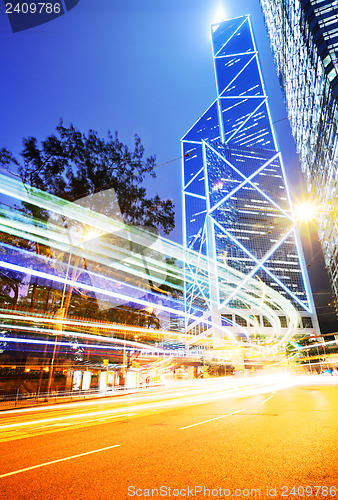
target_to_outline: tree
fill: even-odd
[[[67,129],[62,122],[56,127],[56,133],[50,135],[39,145],[36,137],[28,137],[23,140],[24,148],[20,154],[21,162],[16,158],[6,148],[0,149],[0,165],[7,169],[13,167],[17,169],[23,182],[68,200],[73,201],[95,193],[99,193],[111,188],[115,190],[118,202],[125,222],[129,224],[154,227],[166,234],[170,233],[174,227],[174,207],[171,200],[161,200],[159,196],[148,197],[146,189],[142,184],[147,176],[156,177],[154,170],[155,166],[155,157],[151,156],[144,159],[144,148],[139,137],[135,135],[134,150],[130,149],[119,140],[116,131],[114,136],[108,130],[107,139],[101,138],[95,130],[89,130],[88,134],[84,134],[71,125]],[[104,213],[109,216],[112,212],[112,207],[107,206]],[[41,209],[39,216],[44,215]],[[38,209],[35,208],[35,216]]]
[[[135,135],[134,149],[130,149],[119,140],[116,131],[114,137],[109,130],[106,139],[100,137],[96,131],[91,130],[86,134],[79,131],[72,125],[66,128],[61,120],[55,131],[39,144],[35,137],[24,138],[20,161],[6,148],[0,149],[0,165],[9,170],[13,168],[18,171],[23,182],[70,201],[75,201],[81,204],[81,199],[91,199],[89,208],[113,217],[116,212],[116,199],[105,196],[108,190],[113,188],[124,220],[128,224],[150,227],[168,234],[174,227],[174,207],[171,200],[161,200],[159,196],[149,197],[143,184],[147,177],[155,177],[155,156],[144,158],[144,148],[139,137]],[[24,203],[25,211],[31,214],[38,219],[46,220],[49,214],[41,208]],[[73,288],[69,286],[65,301],[65,315],[67,313]],[[73,270],[81,264],[79,257],[71,256],[74,261]],[[37,243],[34,252],[41,253]],[[35,292],[32,296],[32,308],[35,301]]]
[[[231,364],[230,363],[224,364],[224,361],[218,359],[214,357],[213,358],[204,360],[204,365],[206,368],[209,375],[210,376],[218,376],[233,375],[235,367]]]
[[[292,358],[297,363],[304,364],[319,363],[325,361],[325,349],[322,345],[318,346],[318,340],[308,335],[304,336],[304,337],[291,340],[286,344],[285,348],[286,358]]]
[[[150,330],[159,329],[160,327],[160,322],[152,308],[141,309],[124,305],[117,307],[108,309],[99,313],[99,318],[104,321],[136,326],[149,329],[150,331],[148,335],[146,331],[138,336],[143,338],[149,337],[154,339],[154,333]]]
[[[18,303],[20,286],[22,283],[22,273],[8,269],[2,268],[0,271],[0,304],[11,308],[16,309]],[[15,249],[13,252],[13,247],[18,247],[27,249],[29,245],[27,241],[23,241],[19,238],[0,231],[0,240],[2,244],[0,247],[0,259],[5,260],[15,253]]]

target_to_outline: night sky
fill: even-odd
[[[149,181],[148,188],[152,194],[172,198],[176,207],[176,228],[170,237],[181,243],[181,160],[171,161],[180,156],[180,139],[191,126],[216,98],[210,32],[210,24],[218,21],[219,0],[173,0],[167,2],[156,0],[81,0],[72,10],[51,22],[13,34],[3,3],[0,4],[1,72],[1,112],[0,147],[5,146],[16,154],[21,150],[23,137],[34,136],[41,140],[51,133],[62,118],[67,127],[70,123],[86,133],[90,127],[105,136],[107,130],[117,131],[121,140],[132,146],[135,132],[140,136],[148,155],[156,154],[158,166],[157,179]],[[258,0],[223,0],[225,19],[250,14],[262,66],[263,75],[278,142],[283,155],[292,195],[297,198],[305,190],[291,133],[264,25]],[[309,238],[305,238],[305,250],[316,301],[319,306],[318,313],[324,313],[327,321],[332,320],[326,328],[322,321],[323,331],[338,330],[332,309],[322,309],[330,300],[328,281],[318,246],[309,244]]]

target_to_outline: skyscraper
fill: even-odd
[[[236,294],[253,275],[262,281],[262,300],[264,300],[264,283],[288,298],[297,309],[302,319],[301,328],[319,329],[303,257],[291,210],[282,159],[276,143],[249,17],[249,15],[212,25],[212,41],[217,93],[217,98],[205,112],[182,138],[184,242],[187,247],[209,257],[209,289],[201,291],[207,307],[216,314],[228,316],[231,311],[245,307]],[[230,292],[224,293],[221,286],[223,278],[217,274],[217,261],[238,270],[246,276],[241,285],[233,285]],[[200,292],[191,284],[186,290],[186,304],[191,303],[191,296]]]
[[[338,223],[336,214],[338,198],[338,141],[337,136],[338,114],[338,2],[334,0],[260,0],[262,7],[282,89],[287,103],[288,114],[300,159],[301,167],[306,179],[308,191],[319,207],[319,236],[322,246],[325,260],[336,300],[336,309],[338,313]]]

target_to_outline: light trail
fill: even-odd
[[[67,421],[74,419],[86,418],[95,416],[96,417],[109,414],[111,416],[111,410],[105,410],[101,411],[98,411],[80,414],[81,415],[73,415],[61,416],[50,418],[24,422],[5,425],[0,425],[0,432],[5,429],[24,427],[32,425],[34,426],[38,426],[42,424],[54,422]],[[119,417],[126,417],[135,416],[137,413],[119,413]],[[115,414],[114,418],[118,417],[116,415]]]
[[[268,382],[267,378],[256,377],[255,380],[241,379],[226,379],[220,380],[208,379],[184,381],[179,381],[176,385],[164,388],[156,388],[148,389],[146,394],[141,392],[134,396],[123,396],[123,402],[126,403],[152,400],[155,396],[161,399],[174,396],[190,395],[194,392],[204,391],[207,393],[214,391],[223,391],[236,388],[245,385],[263,384]],[[13,414],[43,412],[49,410],[56,410],[55,405],[33,408],[20,408],[13,410],[4,410],[0,415]],[[70,408],[74,409],[86,406],[93,406],[97,405],[97,400],[86,400],[84,401],[57,405],[57,409],[66,409]],[[100,406],[111,404],[111,398],[106,398],[100,401]],[[271,383],[271,376],[269,380]]]
[[[109,306],[110,302],[132,303],[142,307],[154,307],[157,311],[208,326],[202,335],[183,334],[185,343],[196,344],[203,341],[215,331],[221,331],[224,338],[238,346],[241,342],[233,336],[236,329],[248,336],[255,325],[247,313],[235,308],[234,312],[248,321],[248,328],[220,325],[208,317],[205,309],[195,306],[192,312],[184,311],[184,302],[163,295],[157,285],[159,280],[177,291],[182,291],[183,280],[192,286],[197,283],[205,300],[204,288],[209,286],[209,258],[140,228],[128,226],[122,222],[102,215],[80,205],[63,200],[33,187],[24,185],[19,181],[0,174],[0,191],[14,198],[40,207],[59,217],[60,223],[37,221],[14,209],[0,211],[0,229],[8,233],[49,247],[59,252],[71,253],[86,260],[88,265],[84,274],[92,281],[91,285],[85,282],[85,277],[79,277],[75,280],[68,278],[65,266],[55,259],[33,253],[5,244],[6,254],[0,263],[2,268],[53,282],[55,289],[57,284],[76,288],[104,299]],[[264,300],[262,296],[262,283],[220,262],[214,262],[219,277],[223,305],[236,288],[236,298],[253,311],[253,315],[263,314],[273,326],[271,337],[273,345],[263,347],[266,353],[270,352],[293,335],[298,325],[299,316],[292,304],[283,296],[268,286],[264,287]],[[124,293],[117,292],[119,282],[110,275],[114,269],[134,279],[153,280],[158,293],[127,283],[120,282]],[[89,227],[98,235],[111,235],[110,241],[98,238],[91,242],[83,236]],[[282,332],[277,311],[289,318],[289,328]],[[219,312],[225,314],[234,310],[225,305]],[[57,274],[55,265],[61,266],[63,276]],[[98,265],[103,266],[101,275],[94,271]],[[61,219],[67,221],[69,229],[63,228]],[[261,346],[251,343],[251,347],[262,351]],[[176,264],[168,263],[168,257]],[[106,326],[112,330],[119,327]],[[45,324],[54,321],[45,319]],[[187,272],[186,264],[192,270]],[[199,274],[195,273],[195,268],[200,270]],[[163,336],[172,335],[166,331]],[[22,265],[23,260],[30,264]],[[41,317],[35,322],[42,322]],[[66,324],[63,319],[59,324]]]
[[[94,344],[82,344],[71,342],[51,341],[32,339],[4,337],[0,337],[0,341],[4,342],[24,344],[48,345],[53,346],[57,345],[65,347],[80,347],[100,349],[108,350],[123,351],[123,345],[122,347],[98,345]],[[163,355],[163,352],[160,350],[156,350],[155,348],[149,347],[149,350],[144,348],[144,354],[149,355],[154,354],[159,355]],[[125,349],[133,351],[136,349],[129,348]]]
[[[195,337],[192,335],[182,334],[174,331],[158,329],[154,330],[147,328],[130,325],[127,325],[119,323],[104,323],[96,321],[88,321],[67,319],[49,318],[42,316],[32,315],[28,315],[22,312],[20,314],[0,313],[0,319],[24,322],[31,322],[45,324],[52,324],[67,325],[77,327],[93,328],[111,331],[138,333],[150,335],[151,333],[168,338],[181,339],[182,341]],[[48,329],[43,333],[56,332],[56,330]],[[57,335],[60,335],[60,330],[57,330]],[[102,340],[106,337],[98,336]],[[2,327],[2,323],[0,323],[0,330]],[[116,339],[119,343],[119,339]]]
[[[45,335],[62,336],[70,336],[78,338],[84,338],[92,341],[97,340],[101,342],[120,344],[121,346],[128,345],[142,349],[146,349],[150,351],[163,352],[165,351],[159,347],[155,347],[135,341],[119,339],[114,337],[108,337],[80,332],[63,330],[44,329],[40,328],[2,323],[0,326],[0,330],[5,329],[14,330],[25,331],[37,334]]]
[[[139,418],[155,412],[159,413],[178,410],[182,408],[229,400],[242,400],[281,390],[296,385],[291,379],[280,377],[272,377],[273,381],[267,381],[267,377],[261,377],[261,380],[245,380],[237,381],[237,386],[215,383],[186,385],[184,389],[153,391],[147,394],[134,395],[124,398],[115,398],[103,401],[92,401],[85,404],[79,403],[66,404],[58,406],[41,407],[37,409],[21,409],[25,411],[10,411],[2,412],[4,424],[0,426],[0,442],[4,442],[63,431],[68,428],[80,428],[100,425],[108,420],[116,421],[121,418]],[[193,426],[196,422],[188,422],[186,427]],[[40,413],[40,418],[37,418],[36,412]],[[246,409],[248,403],[244,403]]]
[[[156,409],[205,403],[230,398],[241,398],[263,393],[276,391],[297,385],[297,378],[285,376],[285,373],[280,375],[260,376],[248,379],[248,378],[229,380],[225,379],[216,381],[208,379],[186,383],[174,388],[155,390],[145,394],[140,393],[136,395],[124,397],[117,400],[106,399],[99,402],[100,406],[105,405],[120,404],[120,408],[112,408],[108,410],[101,410],[75,415],[70,413],[70,418],[73,419],[82,415],[91,416],[113,413],[138,412],[151,409]],[[9,410],[2,412],[2,415],[14,414],[14,415],[34,413],[38,412],[57,411],[61,409],[72,411],[75,409],[80,410],[89,406],[98,406],[98,401],[83,401],[85,402],[69,403],[56,406],[49,406],[37,408],[24,408],[16,410]],[[33,421],[23,422],[21,425],[25,426],[33,424],[46,423],[53,421],[58,417],[52,417],[51,420],[47,418]],[[4,427],[5,426],[0,426],[0,430]],[[16,426],[14,422],[11,426]]]

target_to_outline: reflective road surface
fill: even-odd
[[[266,377],[229,378],[178,383],[170,387],[144,390],[138,393],[82,402],[58,404],[53,406],[0,412],[0,499],[109,499],[156,498],[338,498],[338,395],[338,384],[323,385],[324,379],[307,377],[305,385],[301,379],[283,375]]]

